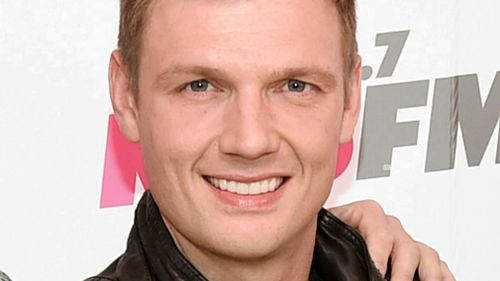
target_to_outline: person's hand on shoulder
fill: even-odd
[[[390,277],[390,281],[410,281],[414,280],[414,275],[418,272],[419,281],[455,281],[455,279],[445,262],[441,260],[438,254],[435,250],[424,244],[413,239],[403,228],[399,220],[395,216],[386,215],[381,206],[376,202],[372,200],[366,200],[328,209],[335,215],[347,224],[355,228],[362,235],[366,242],[371,256],[376,266],[383,276]]]

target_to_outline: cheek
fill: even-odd
[[[336,167],[336,162],[339,139],[340,122],[337,118],[333,118],[328,122],[324,122],[325,119],[317,120],[314,125],[312,124],[303,129],[311,133],[303,139],[300,153],[299,158],[303,166],[304,175],[303,182],[304,186],[309,186],[308,193],[303,197],[305,201],[314,206],[322,207],[330,193],[334,179]]]
[[[182,160],[192,159],[193,155],[201,153],[211,134],[211,130],[206,125],[206,117],[203,111],[186,108],[181,105],[170,102],[167,97],[158,95],[151,98],[151,101],[143,106],[141,118],[143,122],[142,126],[145,130],[144,134],[149,140],[156,152],[171,158]]]
[[[338,124],[317,124],[317,126],[312,126],[311,130],[313,134],[307,139],[307,143],[304,143],[304,147],[303,164],[307,179],[319,186],[323,186],[329,189],[334,178],[334,172],[336,168],[336,162],[339,137],[339,131],[340,127]]]
[[[214,142],[217,132],[215,127],[218,123],[217,118],[212,114],[208,114],[206,110],[199,108],[185,106],[181,103],[173,101],[167,97],[157,94],[145,98],[141,102],[141,116],[140,121],[141,135],[147,167],[152,173],[151,177],[167,177],[167,180],[184,181],[192,171],[196,162],[206,154]]]
[[[281,113],[280,123],[281,133],[297,155],[304,169],[313,169],[314,173],[327,169],[334,171],[334,167],[336,158],[339,141],[342,115],[340,106],[326,106],[305,110],[297,110],[290,114],[285,114]]]

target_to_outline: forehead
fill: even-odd
[[[160,71],[165,64],[185,64],[208,65],[215,68],[225,68],[229,67],[253,69],[277,69],[281,66],[286,67],[297,65],[302,66],[315,65],[334,70],[341,71],[342,66],[341,37],[338,15],[332,0],[181,0],[156,0],[151,10],[143,38],[143,59],[152,71]]]

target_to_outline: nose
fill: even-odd
[[[219,139],[219,148],[222,153],[229,155],[238,156],[245,159],[252,160],[274,153],[279,150],[279,137],[274,127],[274,120],[270,103],[266,96],[255,91],[248,91],[244,92],[239,92],[233,95],[226,107],[224,116],[225,120],[224,130]]]

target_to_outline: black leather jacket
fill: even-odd
[[[162,221],[159,210],[150,193],[146,192],[142,198],[136,210],[135,221],[128,240],[126,251],[106,269],[98,275],[90,278],[85,281],[202,281],[207,280],[182,254],[176,246],[172,237]],[[318,215],[318,226],[310,279],[314,281],[383,281],[384,279],[375,267],[370,257],[364,240],[356,231],[342,222],[323,208]]]

